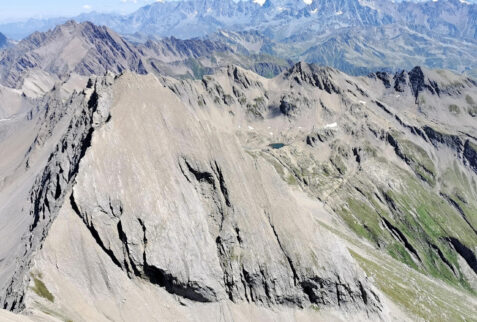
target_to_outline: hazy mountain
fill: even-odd
[[[0,50],[15,45],[15,42],[7,38],[4,34],[0,33]]]
[[[185,0],[183,1],[160,1],[144,7],[131,14],[123,16],[114,14],[86,13],[74,18],[78,21],[89,21],[107,26],[121,33],[128,34],[137,32],[162,36],[173,36],[181,38],[189,38],[206,35],[219,29],[254,29],[267,32],[268,36],[279,39],[290,36],[303,28],[319,32],[342,27],[357,26],[378,26],[399,22],[418,31],[427,31],[443,35],[462,38],[475,39],[477,35],[476,18],[476,4],[457,0],[448,0],[417,2],[397,2],[385,0],[314,0],[309,2],[301,0],[266,0],[262,6],[254,1],[212,0]],[[0,31],[12,38],[23,37],[35,31],[43,31],[65,21],[64,17],[45,20],[30,20],[26,22],[0,25]]]
[[[253,1],[213,0],[186,0],[178,2],[174,1],[157,2],[142,8],[130,15],[102,21],[105,16],[87,15],[80,16],[79,20],[90,20],[97,23],[105,24],[122,33],[143,32],[141,33],[189,38],[208,34],[218,29],[252,29],[259,30],[274,39],[283,39],[294,35],[299,31],[309,30],[322,33],[337,28],[355,26],[380,26],[392,23],[399,23],[414,29],[458,38],[477,39],[477,29],[476,23],[477,16],[476,5],[456,0],[431,1],[419,3],[407,2],[395,3],[385,0],[368,1],[360,0],[329,0],[313,1],[309,4],[302,0],[268,0],[261,6]]]
[[[61,17],[60,18],[40,19],[29,19],[25,21],[17,22],[5,23],[0,25],[0,31],[6,35],[11,39],[20,40],[26,37],[35,32],[42,32],[50,30],[48,29],[53,29],[56,25],[64,23],[70,19]]]

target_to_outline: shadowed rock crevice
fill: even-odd
[[[225,217],[229,211],[233,211],[224,179],[221,169],[216,161],[211,162],[210,166],[202,166],[201,164],[193,162],[184,157],[179,159],[179,168],[186,179],[193,185],[195,190],[207,201],[206,204],[210,214],[208,219],[212,234],[212,238],[216,239],[222,230]]]
[[[441,192],[441,196],[452,206],[456,209],[461,216],[462,218],[477,236],[477,231],[467,217],[466,213],[464,211],[458,202],[457,202],[451,197],[446,194],[442,193]]]
[[[217,300],[216,295],[214,290],[196,282],[192,281],[185,283],[179,280],[173,275],[164,270],[152,265],[148,265],[146,261],[144,264],[144,277],[150,282],[165,288],[168,292],[196,302],[214,302]]]
[[[115,265],[120,268],[124,268],[123,267],[118,259],[117,259],[112,250],[107,248],[104,244],[102,240],[100,235],[96,229],[93,224],[86,224],[87,227],[95,241],[98,245],[110,258]],[[83,221],[85,217],[83,217],[79,208],[75,200],[73,193],[72,193],[70,197],[70,204],[72,208],[76,215],[78,215]]]
[[[414,258],[420,262],[422,262],[422,260],[419,255],[417,251],[411,244],[406,236],[395,226],[390,223],[386,218],[382,217],[382,221],[384,225],[389,231],[394,238],[398,241],[403,244],[403,245],[409,253],[413,255]]]
[[[435,94],[440,95],[440,90],[436,82],[431,80],[426,81],[425,76],[420,66],[415,66],[409,73],[409,79],[412,91],[417,101],[419,94],[423,89],[427,89],[431,94]]]
[[[445,238],[445,240],[450,243],[459,255],[462,256],[469,266],[474,272],[476,275],[477,273],[477,258],[475,253],[458,239],[453,237],[449,237]]]
[[[288,263],[289,267],[291,270],[293,277],[294,284],[295,286],[298,284],[299,280],[299,276],[298,276],[296,268],[294,266],[293,262],[290,257],[284,249],[276,230],[270,219],[270,214],[267,214],[268,220],[269,220],[269,224],[272,230],[275,237],[277,243]]]
[[[456,274],[456,272],[454,267],[445,256],[442,252],[440,248],[436,245],[431,243],[429,243],[432,250],[433,249],[435,251],[441,260],[449,269],[455,276]]]
[[[463,150],[463,144],[462,140],[459,136],[451,134],[444,133],[437,130],[429,126],[424,126],[423,129],[429,139],[434,145],[434,146],[438,147],[438,144],[442,144],[450,148],[455,151],[460,156]]]
[[[477,144],[469,140],[466,140],[464,148],[464,152],[463,154],[469,165],[473,170],[476,174],[477,172]]]

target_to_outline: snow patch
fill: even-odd
[[[335,122],[330,124],[325,125],[325,127],[323,128],[328,129],[335,128],[339,125]]]
[[[261,6],[263,6],[266,1],[267,0],[253,0],[253,2],[259,4]]]

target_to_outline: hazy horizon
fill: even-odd
[[[30,19],[44,19],[64,17],[73,17],[85,13],[93,12],[106,13],[114,13],[125,14],[133,12],[143,6],[156,2],[155,0],[97,0],[93,1],[89,0],[73,0],[69,1],[49,0],[40,1],[28,0],[23,0],[9,1],[1,0],[0,23],[5,23],[26,21]]]

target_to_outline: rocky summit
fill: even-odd
[[[148,37],[121,33],[87,22],[68,21],[46,32],[38,31],[0,51],[0,271],[0,321],[474,321],[477,317],[477,81],[466,74],[423,66],[395,69],[378,69],[361,76],[279,55],[280,43],[254,30],[220,30],[204,38]],[[182,7],[182,14],[213,8],[217,24],[246,18],[252,10],[279,10],[304,18],[325,8],[357,10],[332,21],[343,24],[356,15],[362,20],[352,28],[377,28],[391,18],[383,14],[378,1],[268,1],[262,2],[193,1],[157,3],[144,8],[152,15],[158,9]],[[467,37],[473,28],[463,20],[460,29],[438,30],[442,33],[453,32],[455,40]],[[416,16],[433,3],[395,3],[393,11],[410,6]],[[271,31],[286,26],[266,13]],[[474,5],[449,0],[445,5],[467,10]],[[353,36],[346,41],[349,49],[365,42]],[[360,5],[376,13],[364,20]],[[328,35],[337,39],[345,36],[340,30]],[[404,37],[400,45],[409,49],[409,41]],[[438,9],[432,17],[448,16]],[[429,26],[443,26],[428,19]]]

